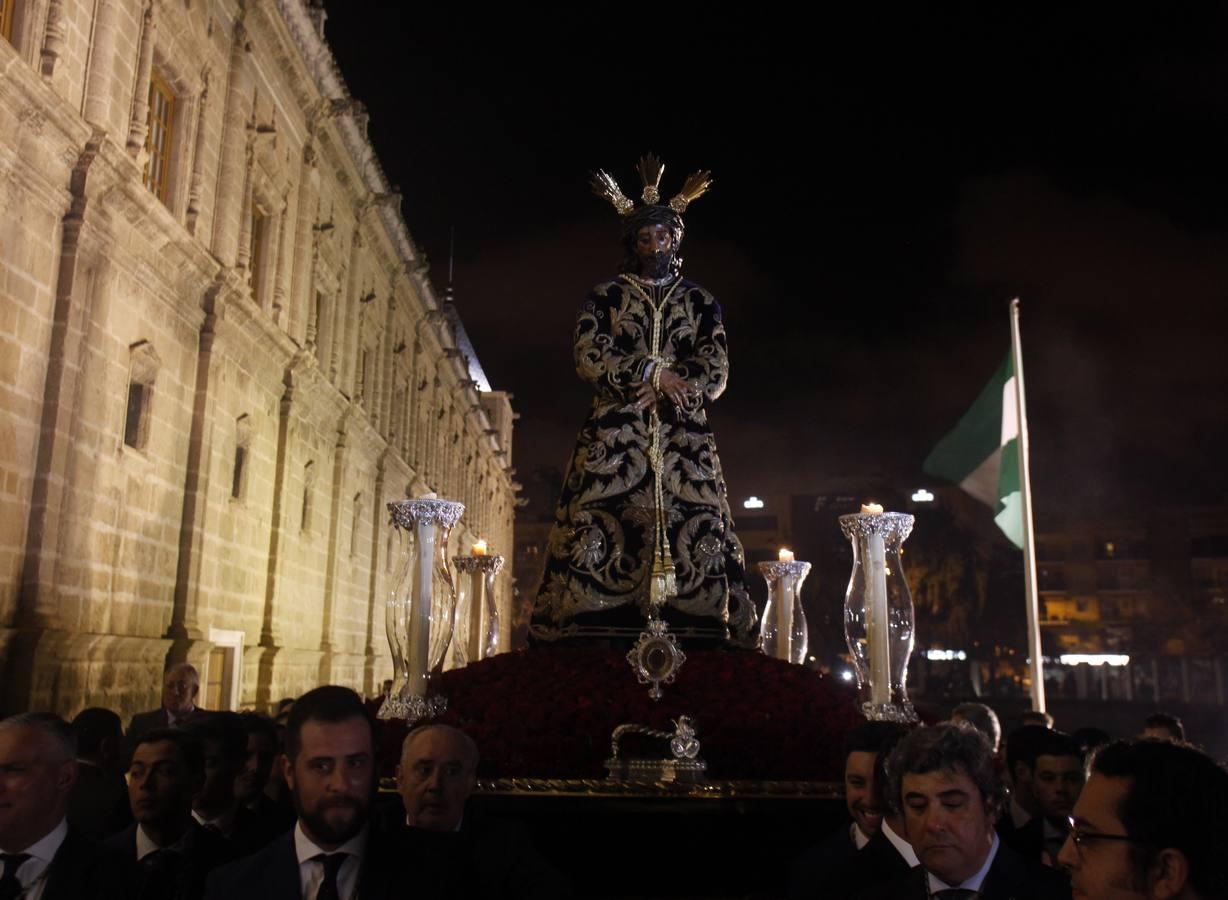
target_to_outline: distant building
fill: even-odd
[[[1159,511],[1146,519],[1107,519],[1081,521],[1063,528],[1041,528],[1037,537],[1041,624],[1047,652],[1055,655],[1110,655],[1131,657],[1116,673],[1100,673],[1098,691],[1110,699],[1177,699],[1223,703],[1227,685],[1221,659],[1228,647],[1228,508],[1209,508]]]
[[[374,693],[389,670],[383,605],[399,560],[386,502],[432,491],[467,504],[453,548],[484,538],[495,553],[513,549],[512,414],[508,395],[488,389],[458,318],[439,301],[366,134],[366,111],[349,96],[323,35],[324,10],[297,0],[190,3],[138,0],[3,0],[0,4],[0,476],[0,708],[75,711],[90,704],[126,713],[155,705],[164,661],[189,659],[204,673],[206,707],[263,706],[326,681]],[[511,579],[499,581],[498,603],[510,612]]]

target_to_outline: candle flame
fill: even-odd
[[[790,549],[782,548],[779,551],[778,558],[780,562],[794,562],[794,553]]]
[[[884,510],[880,504],[873,502],[861,505],[861,514],[882,514]]]
[[[483,539],[477,541],[472,548],[472,554],[475,556],[485,556],[487,552],[487,542]]]

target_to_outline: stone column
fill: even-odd
[[[270,541],[264,607],[262,619],[256,693],[257,708],[266,708],[274,699],[271,692],[274,663],[284,644],[282,621],[286,613],[280,609],[284,560],[290,537],[298,530],[290,519],[294,514],[294,498],[286,496],[298,385],[295,370],[290,368],[285,375],[285,389],[280,401],[272,503],[270,518]]]
[[[195,235],[203,193],[204,165],[204,154],[206,143],[210,72],[207,67],[202,74],[202,87],[198,101],[196,131],[192,157],[192,164],[189,184],[187,208],[185,218],[186,227],[190,234]]]
[[[308,324],[313,317],[313,305],[310,301],[314,271],[315,242],[312,227],[316,214],[317,199],[311,186],[315,176],[316,151],[313,145],[313,140],[310,136],[304,146],[298,186],[292,274],[290,290],[290,307],[288,333],[293,339],[305,343]]]
[[[347,443],[346,423],[344,420],[337,433],[329,505],[329,521],[320,646],[321,657],[318,677],[321,684],[332,683],[332,658],[337,649],[335,638],[336,597],[337,591],[340,524],[342,519],[342,508],[344,493],[346,447]]]
[[[287,261],[289,254],[286,244],[288,231],[287,223],[289,216],[289,197],[287,188],[278,214],[271,307],[274,323],[283,328],[287,326],[286,305],[286,289]]]
[[[116,50],[120,0],[98,0],[94,25],[94,35],[85,87],[83,110],[84,119],[92,125],[105,131],[114,131],[117,124],[110,121],[114,66],[117,57]],[[137,90],[148,90],[148,81],[143,85],[137,85]],[[58,19],[62,21],[63,13],[62,8],[57,13]],[[44,63],[44,74],[48,74],[46,61]]]
[[[140,39],[136,83],[127,138],[127,153],[139,162],[141,153],[145,148],[148,129],[149,99],[149,86],[151,82],[155,27],[155,23],[152,4],[146,6],[143,18]]]
[[[244,273],[246,283],[254,289],[253,274],[250,270],[251,260],[252,220],[253,210],[253,187],[254,147],[252,142],[253,132],[248,128],[244,158],[242,204],[239,213],[239,236],[235,263],[237,268]]]
[[[52,80],[58,60],[63,54],[66,36],[64,0],[50,0],[47,17],[47,22],[40,57],[40,73],[47,80]]]
[[[67,487],[70,481],[68,451],[71,442],[75,400],[79,389],[84,338],[97,297],[106,282],[105,272],[96,274],[92,288],[85,277],[79,259],[83,252],[81,240],[87,203],[87,178],[105,135],[97,130],[79,159],[71,177],[71,202],[62,224],[58,271],[55,276],[53,318],[47,354],[48,363],[43,390],[43,401],[20,591],[18,598],[16,624],[20,628],[54,628],[58,607],[54,590],[61,523]]]
[[[174,641],[168,658],[174,661],[186,661],[201,655],[197,645],[204,637],[199,627],[199,608],[202,598],[202,570],[204,565],[205,539],[208,528],[208,501],[213,443],[217,386],[221,374],[212,366],[221,354],[215,354],[218,326],[224,315],[225,294],[234,288],[222,274],[204,302],[206,315],[201,327],[185,477],[185,485],[171,623],[167,635]]]
[[[384,500],[384,491],[388,454],[384,453],[379,458],[370,507],[371,522],[367,601],[366,632],[364,648],[365,659],[363,692],[370,696],[376,694],[375,664],[379,646],[384,636],[384,605],[381,601],[380,574],[385,567],[382,555],[381,527],[387,527]]]
[[[363,242],[360,228],[356,225],[352,235],[349,261],[347,286],[343,296],[342,333],[338,342],[343,348],[341,363],[337,381],[338,388],[352,398],[356,397],[356,388],[355,369],[357,365],[360,325],[363,315],[359,301],[359,260]]]
[[[238,259],[245,184],[245,160],[248,147],[247,126],[250,116],[248,105],[251,92],[249,65],[250,46],[243,23],[240,19],[235,23],[230,56],[226,95],[224,101],[223,127],[216,198],[213,211],[212,252],[225,266],[235,266]]]

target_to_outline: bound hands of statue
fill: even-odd
[[[659,380],[661,393],[667,398],[680,410],[688,409],[698,398],[698,394],[682,377],[672,370],[662,369]],[[658,402],[658,395],[649,380],[644,380],[636,387],[635,398],[633,405],[636,410],[641,412]]]

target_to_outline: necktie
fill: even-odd
[[[16,900],[22,892],[23,887],[17,878],[17,869],[30,858],[30,854],[20,853],[18,854],[0,854],[0,863],[3,863],[3,873],[0,877],[0,900]]]
[[[934,893],[935,900],[972,900],[978,896],[978,892],[970,889],[956,888],[941,890]]]
[[[317,894],[317,900],[341,900],[339,892],[338,881],[339,871],[348,857],[347,853],[339,852],[328,854],[323,853],[315,855],[313,859],[322,863],[324,870],[324,875]]]

